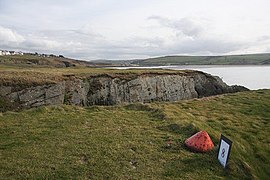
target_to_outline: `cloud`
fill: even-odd
[[[31,48],[33,50],[41,50],[52,51],[59,50],[63,45],[63,44],[53,40],[50,40],[37,37],[32,37],[31,41],[30,39],[29,39],[25,41],[21,44],[22,46]]]
[[[231,52],[244,48],[248,42],[244,40],[235,39],[229,36],[223,34],[211,33],[211,28],[209,28],[205,22],[204,27],[202,27],[201,23],[203,20],[192,18],[187,17],[179,19],[170,19],[166,17],[158,16],[151,16],[147,19],[157,21],[160,26],[159,28],[167,28],[172,29],[174,33],[167,37],[163,37],[166,41],[170,42],[165,45],[162,50],[160,49],[158,54],[168,55],[177,54],[209,55],[225,54]],[[208,28],[208,31],[204,30]],[[157,31],[157,28],[154,29]]]
[[[171,48],[172,50],[172,52],[179,54],[183,53],[188,54],[205,54],[203,55],[211,54],[209,55],[223,54],[237,50],[243,48],[245,43],[240,42],[228,41],[221,39],[216,38],[212,39],[208,38],[199,38],[201,39],[193,40],[189,40],[179,43],[173,44],[175,45]]]
[[[13,30],[9,28],[7,28],[0,26],[0,46],[7,48],[16,49],[38,50],[46,50],[50,51],[56,49],[58,49],[64,45],[56,41],[44,38],[44,37],[28,35],[24,35],[20,34]]]
[[[269,41],[270,39],[270,35],[262,35],[264,36],[259,36],[257,39],[257,41]]]
[[[185,17],[178,20],[175,20],[159,16],[151,16],[147,18],[150,20],[154,20],[156,21],[162,26],[170,28],[178,32],[180,32],[187,36],[192,37],[196,37],[200,35],[204,30],[202,27],[193,20],[190,18]]]
[[[0,26],[0,45],[6,45],[11,43],[13,44],[17,44],[22,42],[26,39],[23,36],[12,30],[8,28],[3,28],[5,27]]]
[[[34,52],[60,54],[70,57],[87,60],[102,59],[127,59],[146,58],[155,56],[176,55],[215,55],[226,54],[234,52],[252,52],[267,51],[269,40],[269,36],[265,35],[253,40],[246,41],[238,39],[222,34],[212,33],[211,30],[205,31],[208,27],[202,27],[200,23],[191,18],[171,19],[160,16],[152,16],[147,19],[159,24],[153,28],[143,28],[136,34],[126,34],[125,37],[118,36],[114,37],[109,34],[102,34],[102,31],[97,32],[98,29],[93,26],[86,24],[77,28],[63,29],[44,29],[32,31],[18,31],[0,26],[0,48],[13,49]]]
[[[154,56],[178,54],[197,55],[213,54],[214,55],[234,53],[252,53],[268,51],[270,42],[269,37],[270,26],[269,21],[269,0],[261,0],[257,3],[240,0],[236,2],[232,0],[224,2],[218,2],[214,0],[207,0],[200,2],[195,0],[187,1],[178,1],[174,0],[170,3],[161,0],[135,1],[128,1],[120,0],[116,2],[105,0],[94,0],[90,1],[84,0],[75,1],[69,0],[61,0],[57,1],[53,0],[40,1],[30,0],[26,1],[18,0],[0,0],[0,49],[20,50],[44,53],[49,53],[62,54],[69,57],[85,59],[87,60],[104,58],[108,59],[137,58]]]
[[[13,49],[18,49],[35,52],[46,53],[64,54],[66,56],[88,60],[99,59],[126,59],[145,58],[154,56],[158,56],[184,54],[207,54],[226,53],[241,48],[242,44],[228,41],[215,37],[210,38],[208,37],[197,36],[196,38],[183,38],[176,33],[174,36],[167,37],[149,36],[143,36],[139,35],[117,40],[109,40],[101,34],[94,32],[92,28],[86,25],[86,29],[56,30],[47,30],[37,31],[30,34],[20,35],[13,30],[1,27],[11,35],[9,40],[5,40],[5,47]],[[17,43],[13,43],[14,40]]]
[[[88,27],[80,29],[62,30],[37,30],[30,33],[22,34],[18,33],[14,30],[4,27],[0,26],[0,49],[19,50],[34,52],[47,53],[64,54],[68,56],[77,57],[82,57],[81,54],[85,56],[88,52],[88,58],[90,54],[95,54],[94,50],[95,51],[99,51],[97,50],[103,47],[106,43],[101,35],[93,31]]]

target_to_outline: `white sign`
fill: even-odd
[[[225,168],[228,162],[229,157],[231,149],[232,143],[232,141],[231,141],[227,138],[225,136],[221,135],[219,150],[218,155],[218,159],[222,166]]]

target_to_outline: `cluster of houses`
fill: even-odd
[[[36,52],[34,53],[25,53],[21,51],[12,51],[4,50],[0,50],[0,56],[13,55],[24,55],[24,54],[28,55],[32,55],[42,57],[57,57],[64,58],[64,56],[62,55],[56,56],[58,55],[50,54],[40,54]]]
[[[11,55],[23,55],[24,53],[20,51],[10,51],[4,50],[0,50],[0,56]]]
[[[34,53],[26,53],[28,54],[37,56],[42,57],[60,57],[64,58],[64,56],[62,55],[56,56],[58,55],[50,54],[40,54],[36,52]]]

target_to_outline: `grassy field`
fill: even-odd
[[[139,75],[146,74],[181,74],[183,75],[188,72],[193,72],[190,70],[181,70],[175,71],[177,70],[153,69],[130,69],[124,70],[104,68],[98,68],[81,66],[60,68],[48,67],[27,67],[20,65],[14,66],[4,65],[0,63],[0,85],[13,86],[13,85],[25,87],[29,87],[39,85],[56,83],[65,80],[75,78],[83,78],[102,75],[105,76],[117,77],[125,79],[131,79]]]
[[[268,179],[270,175],[270,90],[259,90],[192,100],[168,103],[134,104],[108,107],[96,106],[87,108],[70,106],[58,106],[44,107],[16,112],[10,112],[0,113],[0,179],[142,179],[254,179]],[[183,143],[189,136],[200,130],[207,130],[212,138],[216,146],[215,150],[209,153],[193,153],[186,149]],[[221,133],[230,138],[233,142],[232,153],[228,168],[224,170],[217,160],[217,145]],[[169,140],[173,144],[168,144]]]
[[[30,54],[25,54],[23,55],[12,55],[0,56],[0,64],[3,65],[16,67],[20,66],[21,67],[57,67],[55,68],[64,67],[84,66],[93,66],[93,63],[88,62],[86,61],[82,61],[64,57],[60,57],[52,55],[53,56],[42,56]]]
[[[269,65],[270,63],[270,56],[269,52],[264,54],[255,54],[233,55],[211,56],[177,56],[165,56],[149,58],[145,59],[131,60],[101,60],[91,61],[94,63],[98,63],[106,65],[119,66],[123,65],[124,66],[158,66],[179,65]]]
[[[143,60],[138,60],[133,62],[134,65],[147,66],[160,65],[158,66],[165,65],[265,65],[270,64],[270,54],[249,54],[247,55],[239,55],[217,56],[167,56],[163,57],[151,58]]]

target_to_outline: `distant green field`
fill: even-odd
[[[270,54],[250,54],[248,55],[242,55],[220,56],[167,56],[163,57],[151,58],[143,60],[136,60],[131,64],[143,66],[164,65],[265,65],[270,64]]]
[[[85,61],[68,58],[63,56],[47,55],[46,55],[45,55],[23,54],[25,55],[10,55],[0,56],[0,65],[5,66],[15,67],[26,68],[32,67],[35,68],[41,68],[39,67],[48,68],[55,68],[76,67],[91,67],[96,66],[99,64],[95,64],[88,61]]]
[[[233,94],[169,103],[133,104],[107,107],[97,106],[87,108],[71,106],[56,106],[44,107],[16,112],[10,112],[0,113],[0,179],[268,179],[270,175],[270,110],[270,90],[259,90]],[[200,130],[207,130],[212,138],[216,146],[215,150],[209,153],[192,153],[183,144],[186,138]],[[218,141],[221,133],[230,138],[233,142],[232,152],[228,168],[224,170],[217,160],[217,151]],[[172,144],[168,145],[169,140]]]
[[[93,67],[116,66],[155,66],[178,65],[270,65],[270,52],[265,54],[255,54],[239,55],[217,56],[169,56],[152,58],[136,60],[106,60],[84,61],[66,58],[54,56],[50,57],[43,57],[35,55],[27,55],[19,56],[21,55],[9,56],[0,56],[0,65],[10,66],[31,67],[67,67],[65,66],[72,67],[74,66],[79,67]]]
[[[60,60],[67,60],[66,58],[52,57],[43,57],[32,55],[10,55],[6,56],[0,56],[0,64],[3,65],[20,66],[24,67],[37,66],[51,66],[53,67],[62,65]]]

